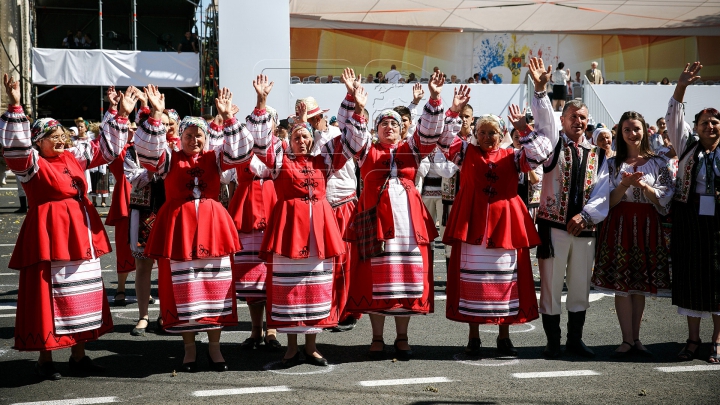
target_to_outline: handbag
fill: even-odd
[[[385,251],[385,242],[377,239],[377,206],[381,196],[388,184],[390,176],[389,174],[385,181],[378,194],[378,200],[374,206],[356,214],[351,226],[355,232],[357,237],[356,241],[357,249],[360,260],[366,260],[379,255]],[[391,162],[390,166],[392,171],[394,154],[391,153]]]

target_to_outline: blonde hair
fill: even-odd
[[[76,125],[80,125],[78,124],[82,123],[87,127],[86,121],[81,117],[79,117],[74,120],[74,121]]]
[[[97,135],[100,131],[100,123],[96,122],[91,122],[93,123],[90,123],[87,129],[88,129],[88,131],[93,133]]]

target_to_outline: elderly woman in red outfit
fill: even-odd
[[[218,201],[221,172],[243,164],[251,157],[252,137],[231,114],[232,92],[223,88],[215,102],[224,122],[225,143],[205,150],[207,123],[201,118],[185,117],[179,127],[181,150],[173,151],[160,120],[164,107],[164,99],[155,86],[149,85],[145,90],[152,109],[151,116],[138,129],[135,138],[135,149],[141,163],[149,170],[164,178],[166,200],[158,212],[144,250],[144,255],[158,260],[159,275],[158,286],[163,327],[168,333],[181,333],[186,349],[181,371],[192,372],[197,371],[195,332],[207,331],[209,341],[208,358],[211,368],[217,371],[226,371],[227,367],[220,350],[220,336],[222,327],[238,323],[229,257],[242,249],[231,217]]]
[[[469,324],[469,339],[466,354],[480,355],[479,324],[499,324],[497,347],[501,354],[513,356],[518,355],[509,337],[509,325],[529,322],[539,317],[529,252],[530,248],[540,243],[533,221],[517,191],[518,174],[533,170],[545,161],[552,149],[550,142],[527,125],[524,112],[514,105],[510,105],[508,118],[520,135],[520,149],[500,148],[505,124],[498,116],[483,115],[476,125],[476,146],[455,135],[460,131],[461,119],[454,118],[438,143],[448,159],[460,167],[460,187],[448,219],[443,242],[453,246],[448,271],[446,318]]]
[[[248,123],[255,138],[255,152],[273,173],[277,201],[269,218],[260,249],[260,257],[267,261],[268,275],[266,279],[268,328],[277,328],[278,333],[288,333],[288,348],[280,366],[287,368],[299,364],[301,358],[296,334],[305,334],[305,362],[319,366],[327,366],[327,361],[316,348],[316,334],[326,328],[337,326],[339,314],[338,290],[344,286],[334,284],[333,263],[345,250],[333,211],[325,195],[326,180],[333,172],[333,167],[342,167],[333,163],[334,155],[326,150],[315,156],[311,155],[313,141],[312,128],[307,122],[307,108],[304,103],[298,105],[300,117],[290,130],[288,149],[283,149],[282,144],[270,128],[270,118],[266,110],[265,101],[272,87],[265,76],[259,76],[254,83],[257,94],[257,106]]]
[[[385,316],[394,316],[397,335],[394,344],[397,359],[408,360],[412,354],[408,341],[408,328],[411,315],[423,315],[433,312],[432,242],[438,235],[433,221],[414,185],[417,170],[422,159],[432,153],[443,130],[445,116],[440,95],[444,81],[442,73],[436,72],[429,83],[430,97],[414,133],[401,140],[401,117],[392,110],[382,111],[374,121],[379,140],[373,144],[366,120],[362,115],[368,96],[349,67],[343,72],[342,79],[349,91],[338,113],[339,120],[348,123],[341,138],[343,156],[356,158],[364,184],[357,208],[359,213],[377,207],[377,239],[384,241],[384,251],[376,256],[363,259],[354,251],[350,274],[350,289],[347,311],[369,313],[373,331],[370,356],[375,359],[384,358],[384,344],[383,337]],[[464,85],[455,95],[448,118],[457,116],[469,99],[469,91]],[[345,236],[347,240],[353,242],[358,240],[357,229],[348,228]]]
[[[120,99],[118,115],[104,122],[98,143],[89,143],[86,147],[65,149],[65,136],[63,127],[55,119],[45,118],[36,121],[31,129],[20,104],[19,85],[5,74],[3,79],[9,102],[8,110],[0,120],[0,135],[6,161],[25,189],[31,207],[22,225],[9,267],[20,271],[14,347],[19,351],[40,351],[36,369],[41,377],[55,380],[62,378],[54,366],[51,351],[71,347],[69,366],[71,373],[96,373],[104,370],[85,355],[85,342],[95,340],[112,329],[113,324],[104,290],[99,257],[111,251],[110,243],[99,215],[86,196],[87,188],[84,170],[113,161],[123,149],[127,135],[127,117],[134,107],[136,100],[131,87]]]

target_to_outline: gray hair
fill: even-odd
[[[572,100],[566,102],[566,104],[564,105],[561,116],[562,115],[564,116],[566,112],[570,107],[574,108],[578,110],[584,108],[588,110],[589,110],[586,104],[581,101],[582,100],[576,99],[572,99]]]
[[[598,66],[598,62],[594,61],[592,62],[591,63],[591,67],[593,65]]]

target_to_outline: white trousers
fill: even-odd
[[[564,283],[567,284],[567,294],[566,307],[568,311],[573,312],[585,311],[589,306],[589,295],[591,283],[591,277],[595,251],[595,237],[576,237],[561,229],[551,228],[551,239],[554,250],[554,257],[547,259],[539,259],[539,264],[541,283],[541,291],[539,312],[550,315],[557,315],[561,313],[561,299]]]

